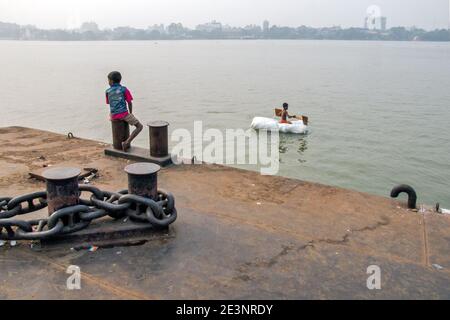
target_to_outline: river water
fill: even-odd
[[[26,42],[0,41],[1,80],[0,126],[21,125],[63,133],[72,132],[77,136],[104,141],[110,141],[110,127],[104,93],[107,87],[106,76],[112,70],[120,70],[125,78],[123,82],[132,92],[135,99],[135,115],[144,122],[163,119],[170,122],[171,129],[184,128],[192,130],[194,121],[202,120],[206,128],[248,128],[254,116],[272,117],[274,108],[286,101],[290,103],[292,113],[307,114],[311,121],[311,133],[307,136],[281,136],[281,154],[280,175],[354,189],[387,196],[394,185],[404,183],[413,185],[417,190],[421,202],[432,204],[438,202],[450,207],[450,44],[410,42],[284,41],[192,41],[128,42]],[[145,132],[137,141],[137,145],[146,146],[148,137]]]

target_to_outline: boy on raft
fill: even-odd
[[[281,114],[281,119],[280,123],[285,124],[293,124],[287,119],[292,119],[297,117],[295,116],[290,116],[288,112],[289,105],[287,104],[289,103],[284,103],[283,106],[283,110]]]
[[[306,116],[293,116],[289,115],[288,110],[289,106],[288,103],[284,103],[283,106],[283,110],[277,109],[276,110],[276,114],[277,116],[281,116],[281,120],[280,123],[283,124],[293,124],[287,119],[296,119],[302,121],[305,126],[308,126],[309,120],[310,119]]]
[[[122,148],[124,152],[129,150],[132,142],[139,134],[143,130],[143,126],[137,118],[133,114],[133,106],[132,102],[133,98],[130,91],[125,87],[121,85],[122,75],[118,71],[113,71],[108,76],[110,88],[106,90],[106,102],[110,107],[110,121],[125,121],[130,125],[136,127],[128,139],[122,143]]]

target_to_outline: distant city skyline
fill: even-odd
[[[228,39],[241,40],[283,39],[312,40],[363,40],[368,41],[372,40],[391,41],[450,41],[450,30],[442,29],[429,31],[418,28],[395,27],[387,28],[387,19],[379,14],[379,9],[375,14],[369,12],[365,19],[364,27],[354,28],[329,27],[313,28],[304,26],[290,27],[270,25],[269,21],[264,21],[262,25],[232,26],[224,25],[217,21],[197,25],[194,30],[184,26],[180,23],[172,23],[168,25],[158,24],[143,29],[128,27],[119,27],[111,29],[102,29],[94,22],[84,22],[80,28],[68,30],[58,29],[42,29],[28,25],[24,26],[16,24],[0,22],[0,40],[37,40],[60,41],[85,41],[150,40],[188,40],[209,39],[224,40]]]
[[[123,5],[112,5],[110,0],[39,0],[39,5],[33,0],[0,0],[0,21],[17,23],[23,25],[29,24],[46,29],[56,28],[69,29],[78,28],[85,21],[95,21],[102,29],[123,26],[142,28],[158,24],[182,23],[185,27],[193,28],[208,21],[218,20],[224,25],[243,26],[251,24],[262,26],[264,21],[268,20],[273,25],[293,27],[303,25],[314,27],[323,27],[340,26],[346,28],[363,26],[365,13],[368,7],[375,5],[381,8],[383,16],[388,18],[389,27],[400,26],[410,27],[415,26],[429,30],[448,28],[450,12],[449,0],[342,0],[338,1],[334,0],[192,0],[188,1],[180,0],[129,0]]]

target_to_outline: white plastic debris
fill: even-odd
[[[436,211],[439,213],[447,215],[450,215],[450,210],[441,208],[439,203],[437,203],[436,206]]]
[[[91,175],[85,178],[84,177],[83,184],[90,184],[93,179],[97,177],[97,174],[93,172]]]
[[[442,270],[445,268],[437,264],[433,264],[433,267],[438,270]]]
[[[90,246],[88,250],[90,252],[96,252],[99,248],[100,247],[94,246]]]
[[[10,241],[10,246],[13,247],[17,246],[17,241]]]

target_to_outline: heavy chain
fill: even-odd
[[[78,205],[63,208],[51,214],[48,218],[33,220],[20,220],[16,217],[38,211],[47,207],[47,195],[45,191],[28,194],[14,198],[0,197],[0,240],[42,240],[73,233],[85,229],[95,220],[108,216],[114,219],[122,219],[127,217],[136,222],[150,224],[156,228],[166,228],[177,219],[177,213],[174,198],[172,194],[162,190],[158,191],[158,198],[154,200],[135,195],[129,195],[126,190],[117,192],[103,191],[92,186],[80,185],[78,190],[91,195],[88,199],[81,197]]]

